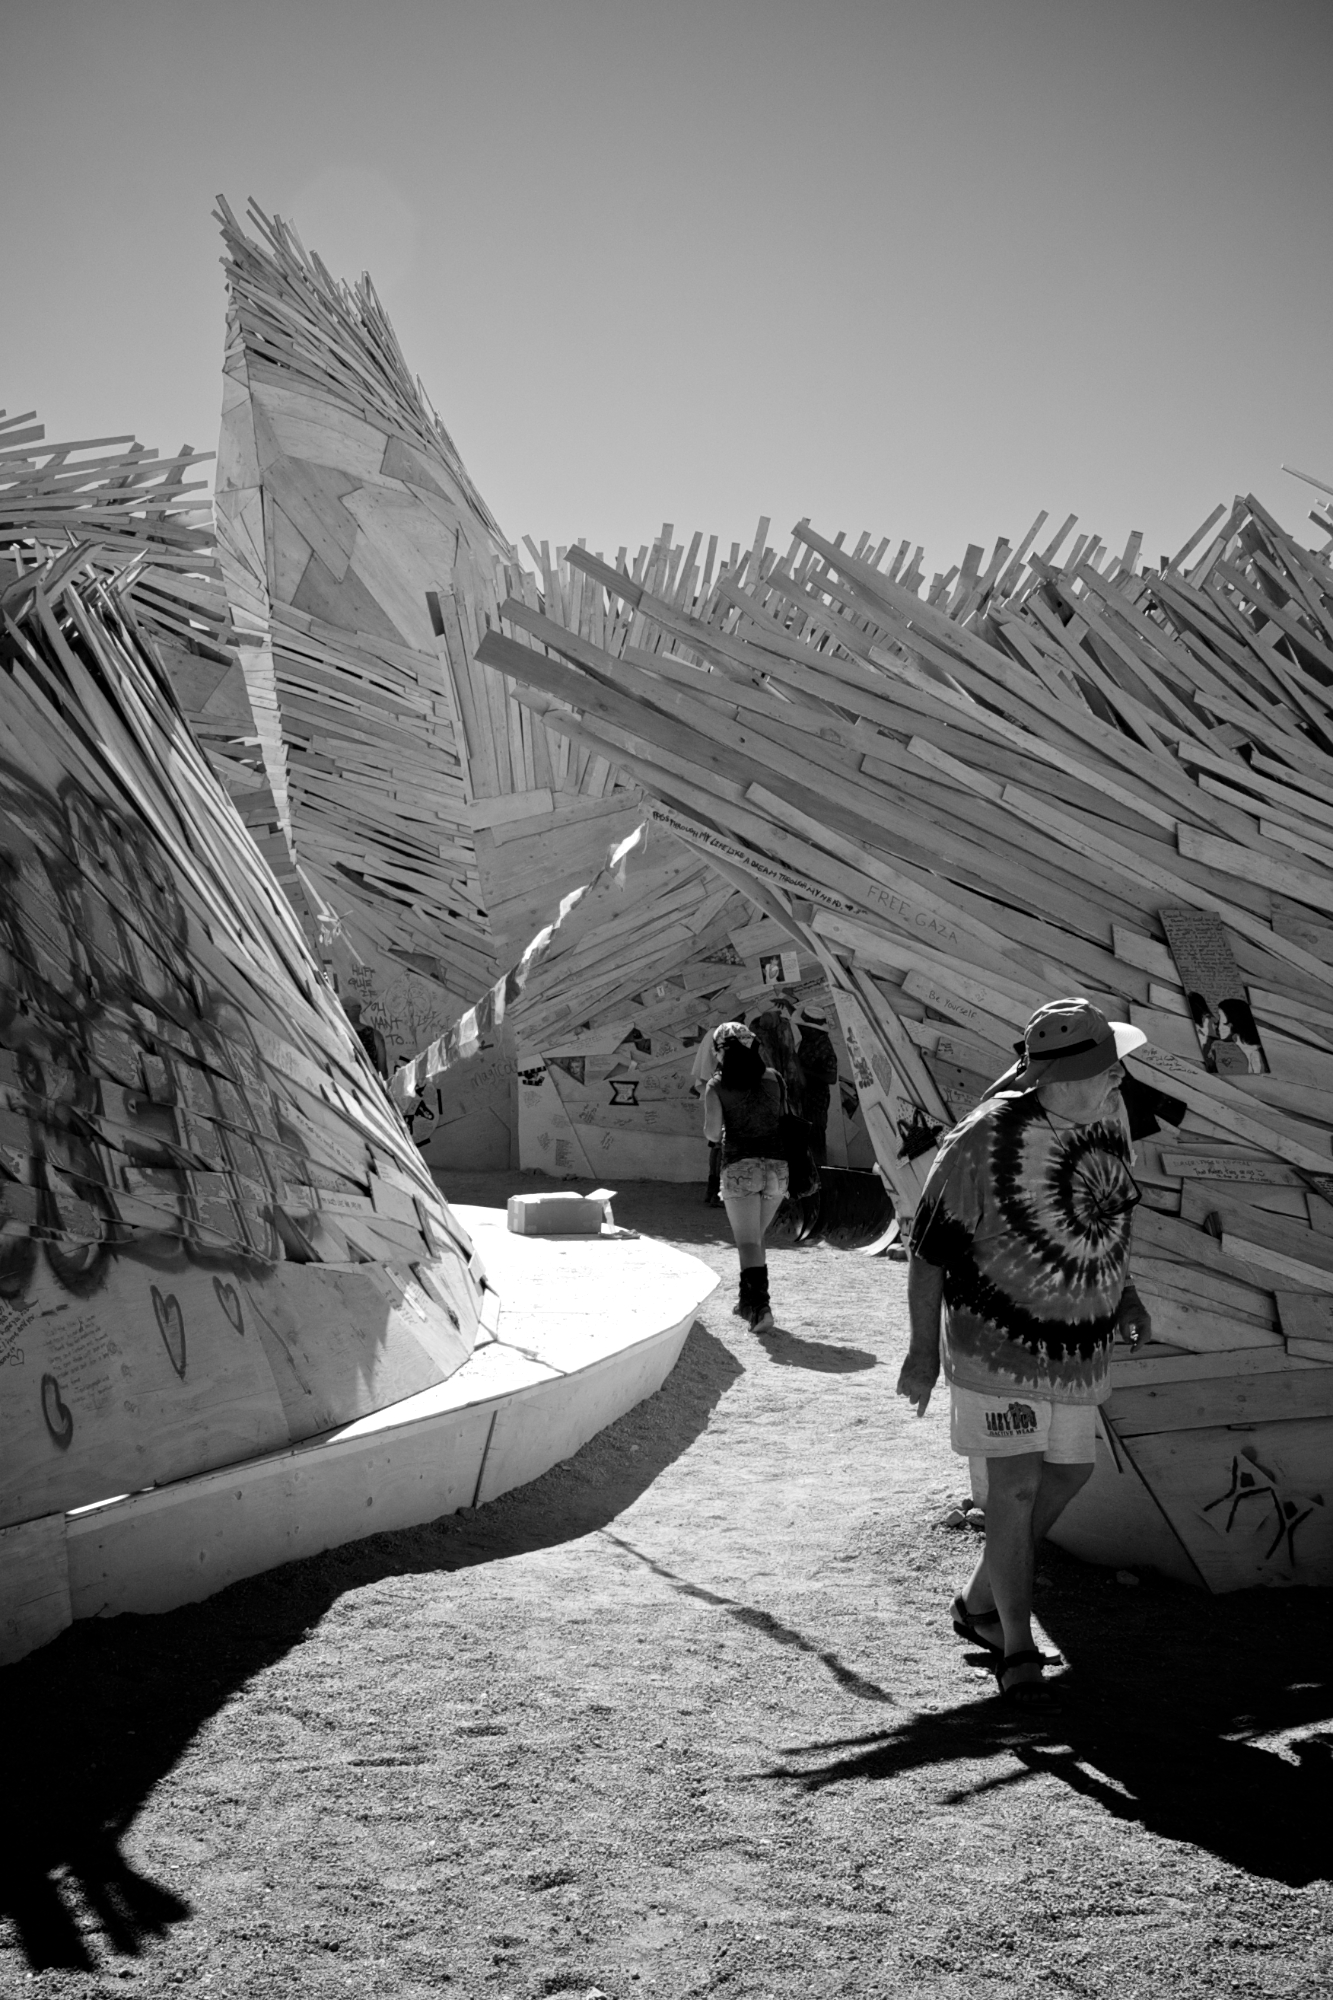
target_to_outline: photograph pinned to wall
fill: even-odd
[[[1225,926],[1213,913],[1172,906],[1159,912],[1183,986],[1206,1068],[1216,1074],[1263,1074],[1269,1069],[1256,1024]]]
[[[796,952],[767,953],[760,958],[760,972],[762,981],[765,986],[796,984],[801,978],[799,957]]]

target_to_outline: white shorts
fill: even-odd
[[[962,1456],[988,1458],[1035,1454],[1054,1464],[1089,1464],[1096,1458],[1097,1412],[1096,1405],[1071,1405],[1033,1398],[1017,1392],[993,1397],[955,1385],[950,1385],[950,1425],[952,1450]]]
[[[758,1195],[770,1200],[785,1197],[788,1187],[788,1166],[783,1160],[756,1157],[737,1161],[723,1168],[720,1178],[720,1193],[723,1198]]]

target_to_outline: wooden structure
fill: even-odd
[[[960,567],[925,584],[917,551],[829,541],[802,522],[789,552],[720,587],[700,616],[573,548],[568,562],[665,635],[666,647],[615,654],[513,599],[501,608],[511,634],[487,633],[477,658],[507,677],[550,734],[618,763],[650,800],[653,819],[717,868],[820,964],[835,995],[881,1168],[910,1213],[938,1136],[1012,1060],[1013,1039],[1033,1007],[1059,993],[1082,991],[1149,1033],[1131,1068],[1142,1088],[1136,1274],[1158,1329],[1151,1351],[1118,1361],[1098,1475],[1069,1517],[1065,1537],[1091,1554],[1150,1562],[1220,1590],[1268,1580],[1333,1581],[1333,1493],[1327,1489],[1333,1394],[1333,755],[1333,570],[1250,499],[1219,509],[1176,557],[1142,569],[1137,535],[1118,557],[1065,527],[1042,548],[1043,516],[1019,547],[970,548]]]
[[[663,1384],[716,1277],[700,1261],[658,1243],[615,1235],[588,1239],[525,1239],[507,1233],[505,1211],[462,1207],[453,1211],[479,1249],[492,1283],[484,1302],[504,1301],[470,1356],[447,1380],[298,1446],[275,1450],[245,1462],[72,1511],[41,1524],[47,1576],[60,1573],[73,1618],[163,1611],[290,1560],[489,1501],[542,1474]]]
[[[89,550],[84,574],[115,580],[118,598],[133,611],[210,766],[231,796],[257,847],[304,921],[310,919],[280,815],[268,783],[217,554],[210,504],[201,472],[213,457],[184,446],[168,461],[129,436],[49,444],[34,412],[0,420],[0,543],[15,561],[35,565],[80,543]]]
[[[495,867],[547,894],[543,925],[516,964],[453,1027],[395,1075],[394,1086],[428,1158],[450,1159],[496,1075],[517,1077],[515,1119],[519,1164],[577,1177],[703,1180],[707,1161],[692,1060],[699,1037],[722,1018],[824,999],[824,973],[818,959],[754,906],[746,873],[732,874],[676,840],[668,825],[645,820],[642,798],[622,789],[613,794],[617,810],[583,820],[579,844],[568,822],[556,845],[543,819],[518,818],[494,827]],[[662,630],[575,565],[578,552],[529,544],[542,584],[524,574],[523,639],[540,648],[548,607],[566,632],[630,660],[662,649]],[[718,561],[716,540],[674,544],[671,524],[633,559],[630,574],[662,589],[670,603],[693,610],[761,559],[768,523],[762,522],[755,546]],[[831,1164],[869,1167],[873,1156],[844,1049],[842,1086],[831,1098],[826,1138]],[[570,739],[569,755],[601,760],[600,748]],[[830,1033],[840,1043],[838,1023],[830,1008]],[[583,877],[571,888],[570,863]]]
[[[516,1075],[521,1162],[557,1175],[603,1179],[704,1180],[708,1160],[693,1060],[704,1029],[740,1013],[751,1019],[779,997],[789,1005],[824,998],[823,969],[704,860],[655,823],[640,819],[583,889],[571,893],[519,962],[455,1026],[395,1073],[391,1090],[416,1132],[441,1128],[430,1149],[448,1152],[456,1123],[471,1116],[498,1066]],[[867,1167],[874,1159],[849,1079],[830,1102],[826,1139],[831,1165]]]
[[[64,1546],[68,1511],[284,1448],[444,1382],[471,1353],[484,1281],[471,1244],[442,1201],[308,949],[295,915],[189,730],[135,609],[136,562],[120,577],[114,498],[89,507],[80,528],[109,531],[100,546],[51,531],[36,502],[62,472],[0,458],[0,595],[5,673],[0,685],[0,1545],[0,1650],[11,1657],[48,1637],[71,1616]],[[185,637],[186,651],[217,636],[204,620]]]
[[[269,776],[298,864],[326,931],[369,968],[389,1058],[422,1046],[520,954],[556,894],[586,878],[586,836],[572,839],[567,865],[534,884],[497,865],[493,830],[520,822],[542,839],[616,813],[607,761],[565,755],[470,659],[518,563],[406,363],[368,278],[355,289],[336,283],[287,226],[251,211],[261,242],[247,237],[222,205],[230,304],[216,504],[221,555]]]
[[[660,829],[635,849],[543,951],[528,949],[644,820],[640,791],[601,750],[552,731],[506,679],[476,665],[476,650],[505,597],[524,609],[523,643],[537,646],[547,618],[618,658],[661,647],[660,631],[557,551],[530,543],[531,571],[503,536],[401,353],[369,278],[353,289],[335,282],[286,225],[251,209],[254,239],[221,207],[231,299],[217,493],[220,550],[265,768],[325,962],[365,1040],[387,1072],[434,1046],[410,1115],[428,1163],[703,1180],[707,1158],[689,1072],[691,1043],[729,1008],[761,1005],[773,926],[756,925],[744,876],[732,882]],[[755,547],[719,561],[716,539],[676,546],[670,526],[632,569],[671,605],[707,605],[762,559],[766,522]],[[869,1151],[849,1075],[832,1117],[831,1158],[868,1165]],[[796,999],[823,975],[809,952],[780,984]],[[471,1061],[457,1064],[461,1015]]]

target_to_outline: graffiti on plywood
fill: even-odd
[[[1292,1490],[1279,1470],[1261,1463],[1256,1447],[1247,1445],[1233,1456],[1227,1488],[1200,1509],[1205,1517],[1216,1515],[1213,1525],[1226,1537],[1246,1529],[1265,1538],[1261,1561],[1268,1562],[1281,1557],[1294,1567],[1297,1560],[1296,1538],[1299,1531],[1325,1503],[1322,1494],[1303,1494]]]

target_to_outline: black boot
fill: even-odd
[[[753,1310],[753,1299],[752,1295],[754,1271],[744,1267],[740,1269],[738,1299],[732,1310],[734,1315],[744,1320],[747,1325],[752,1324]]]
[[[768,1270],[766,1266],[755,1268],[751,1273],[753,1288],[751,1296],[752,1305],[751,1322],[752,1331],[760,1332],[774,1328],[774,1320],[770,1305]]]

